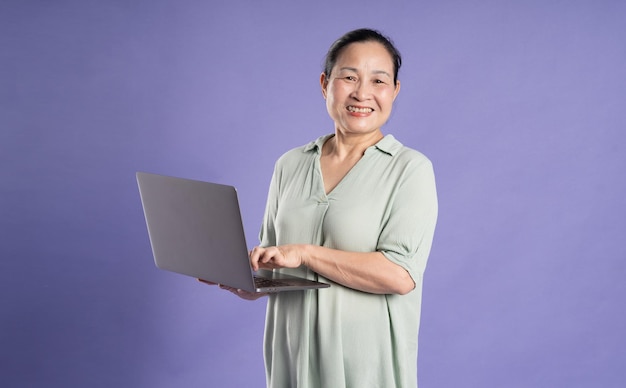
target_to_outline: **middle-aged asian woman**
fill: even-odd
[[[330,47],[320,82],[328,113],[334,123],[334,133],[287,152],[277,161],[270,186],[259,246],[250,251],[250,262],[253,269],[265,268],[331,283],[328,289],[269,294],[266,319],[264,352],[268,387],[331,388],[354,387],[417,387],[417,347],[423,276],[433,237],[438,209],[432,164],[424,155],[403,145],[391,135],[384,135],[381,129],[388,119],[401,86],[397,78],[401,62],[400,54],[389,39],[376,30],[360,29],[346,33]],[[258,295],[239,290],[229,289],[244,299],[256,299]]]

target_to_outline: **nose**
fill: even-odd
[[[355,83],[354,89],[351,96],[356,100],[361,101],[367,100],[371,94],[371,91],[369,86],[367,82],[359,81]]]

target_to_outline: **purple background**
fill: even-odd
[[[391,35],[404,55],[401,92],[386,131],[433,159],[438,180],[440,219],[426,278],[420,344],[420,387],[622,387],[626,378],[625,244],[626,220],[626,45],[626,1],[273,1],[4,1],[0,3],[0,387],[264,387],[262,352],[264,302],[243,302],[231,295],[154,267],[134,176],[140,170],[234,184],[239,188],[249,246],[255,245],[273,162],[283,152],[333,130],[317,85],[324,54],[333,40],[348,30],[368,25]]]

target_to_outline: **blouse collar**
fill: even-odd
[[[390,156],[394,156],[402,147],[402,143],[395,139],[393,135],[389,134],[384,136],[381,140],[374,145],[370,147],[366,150],[366,153],[370,152],[370,150],[375,149],[390,155]],[[330,137],[334,136],[334,134],[327,134],[329,135],[324,135],[309,143],[304,147],[304,152],[308,152],[313,151],[320,153],[323,145]]]

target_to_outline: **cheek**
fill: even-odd
[[[333,89],[329,89],[326,100],[326,104],[328,108],[336,107],[337,105],[341,105],[344,100],[344,96],[342,93],[343,91],[336,88],[331,88]]]
[[[393,104],[394,100],[394,91],[392,90],[384,90],[379,96],[379,100],[381,104],[382,105],[389,108],[390,109]]]
[[[328,92],[328,97],[332,97],[336,100],[341,100],[346,98],[351,92],[351,90],[354,88],[342,82],[335,82],[329,85]]]
[[[337,109],[335,102],[336,101],[335,97],[331,94],[328,94],[325,101],[326,109],[331,118],[336,119],[337,115],[336,113]]]
[[[329,108],[332,106],[335,100],[334,96],[333,94],[329,92],[326,96],[325,101],[326,106]]]

